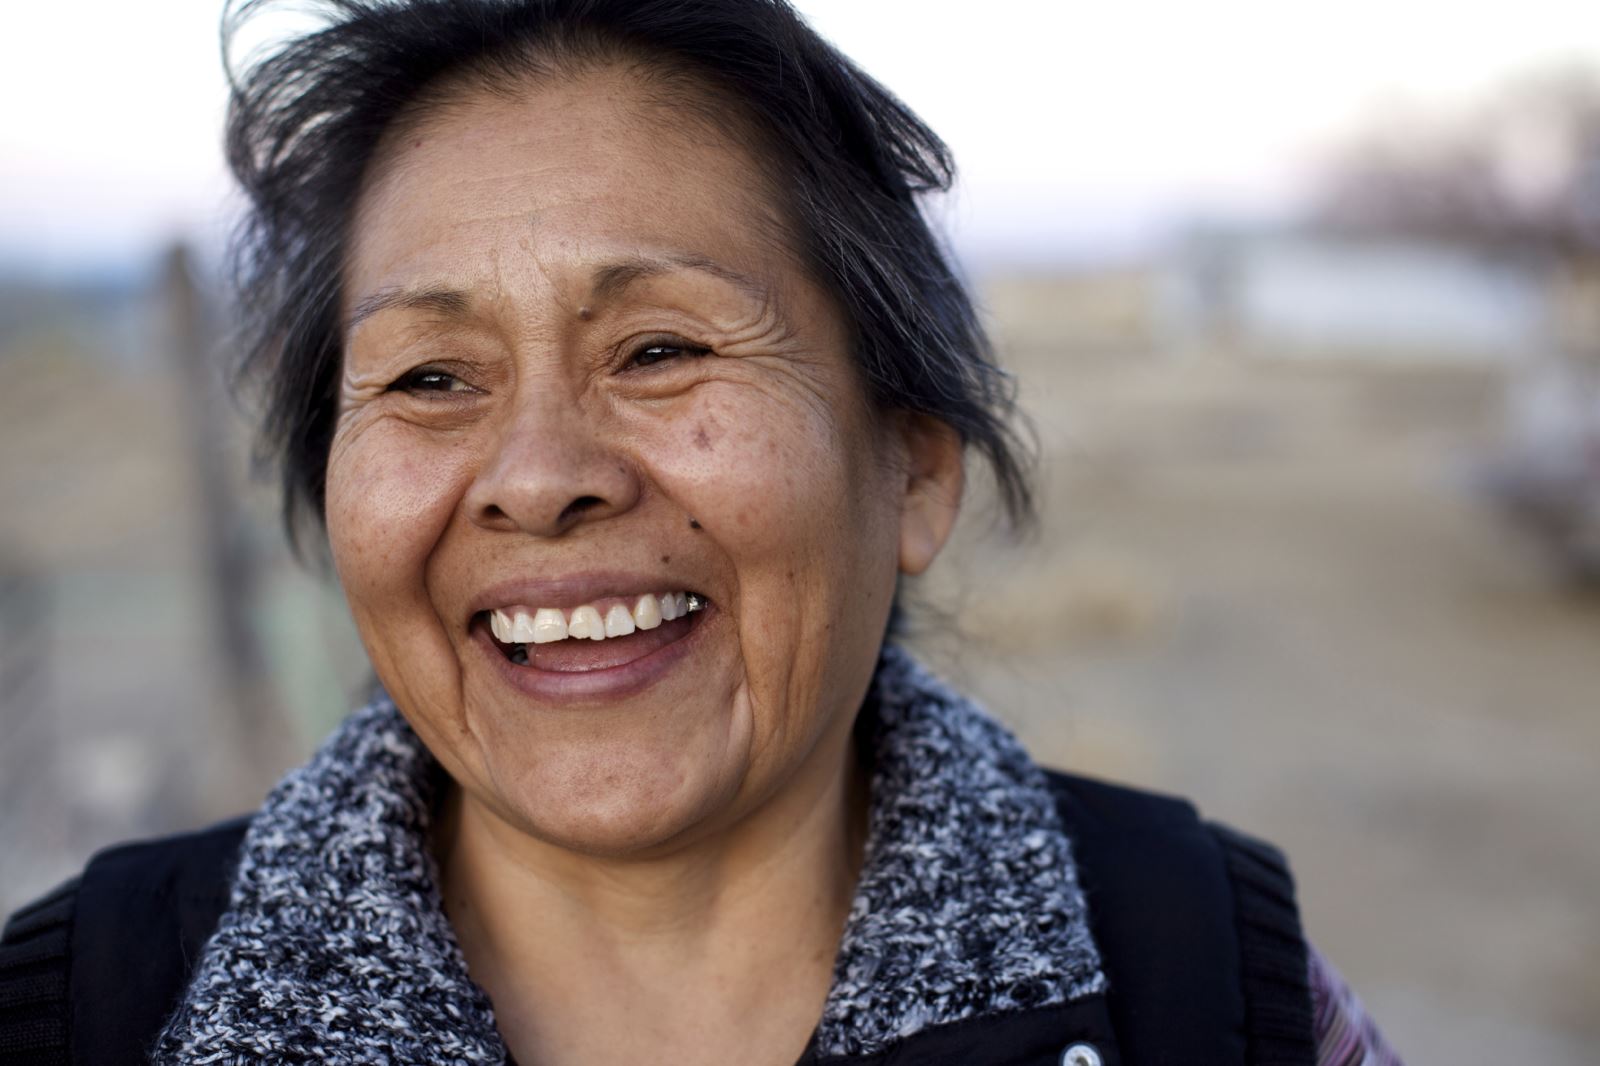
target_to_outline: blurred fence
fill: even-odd
[[[49,792],[41,787],[39,777],[25,772],[27,767],[54,766],[57,739],[48,686],[51,645],[49,638],[50,613],[46,586],[36,575],[12,560],[0,557],[0,726],[4,731],[4,743],[0,745],[0,841],[17,840],[23,835],[20,823],[37,822],[47,826],[53,821],[48,810]]]

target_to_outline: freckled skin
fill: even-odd
[[[448,287],[468,295],[466,314],[399,306],[375,313],[348,332],[339,416],[328,463],[327,522],[336,567],[378,676],[462,790],[463,818],[492,818],[526,837],[576,853],[618,857],[659,855],[750,822],[780,798],[821,794],[839,776],[851,720],[866,688],[899,570],[920,570],[937,550],[907,553],[907,524],[944,522],[918,493],[916,439],[895,433],[867,407],[836,306],[778,246],[756,166],[741,152],[680,131],[639,102],[619,74],[594,74],[618,84],[551,83],[519,97],[467,96],[417,136],[386,144],[360,201],[345,278],[346,312],[365,296],[388,288]],[[508,688],[480,657],[469,630],[471,596],[507,578],[621,569],[654,572],[671,563],[670,573],[717,605],[694,663],[634,698],[582,708],[540,706]],[[648,277],[615,294],[596,292],[593,271],[618,257],[644,253],[706,256],[762,283],[764,296],[692,269]],[[634,366],[633,350],[665,336],[708,351]],[[448,374],[448,389],[405,391],[395,381],[420,367]],[[959,452],[938,474],[959,493]]]

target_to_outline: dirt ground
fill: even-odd
[[[1498,442],[1505,374],[1493,369],[1298,362],[1073,348],[1000,296],[1002,348],[1037,424],[1044,455],[1042,524],[1031,544],[1007,545],[978,506],[955,552],[923,586],[920,646],[943,670],[985,697],[1046,762],[1192,797],[1205,813],[1272,840],[1292,857],[1309,934],[1350,980],[1410,1062],[1593,1064],[1600,1055],[1600,600],[1579,595],[1474,490],[1474,475]]]

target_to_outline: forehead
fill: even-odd
[[[469,88],[446,98],[419,120],[397,126],[379,149],[357,206],[345,268],[346,293],[444,283],[460,288],[556,286],[593,263],[629,256],[661,254],[709,258],[778,284],[795,269],[767,176],[752,154],[697,115],[675,109],[630,71],[607,68],[568,78],[541,79],[516,94]]]

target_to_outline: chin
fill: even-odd
[[[696,837],[702,829],[717,821],[737,800],[739,773],[715,771],[711,760],[688,757],[681,751],[668,755],[652,750],[617,751],[610,743],[600,751],[587,753],[569,752],[504,768],[488,765],[494,795],[486,798],[515,828],[542,842],[573,852],[611,858],[645,857]]]

